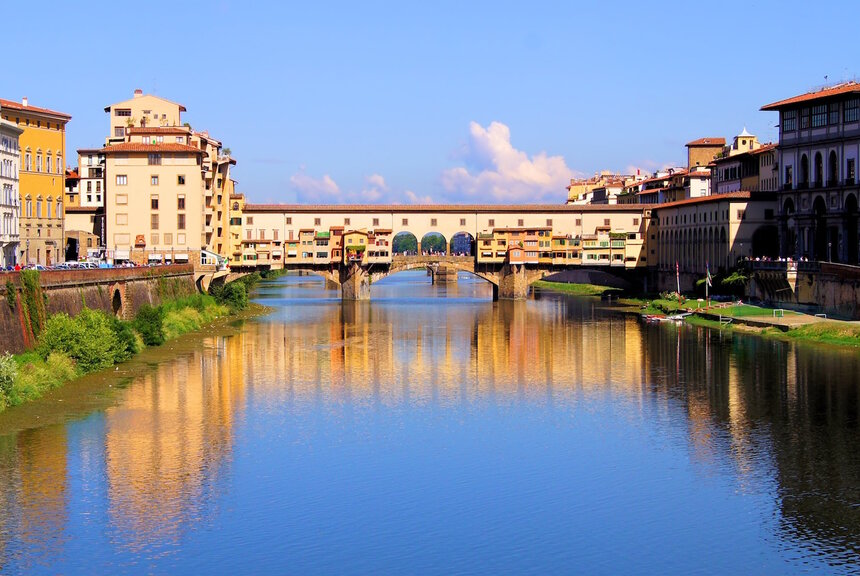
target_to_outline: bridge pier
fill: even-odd
[[[516,265],[505,264],[499,272],[498,276],[499,280],[498,285],[493,285],[493,297],[494,301],[500,300],[526,300],[529,289],[529,283],[525,265]]]
[[[358,301],[370,299],[370,276],[359,264],[352,264],[348,267],[342,267],[340,271],[340,283],[342,300],[347,301]]]
[[[458,279],[458,271],[456,268],[444,266],[439,266],[432,275],[432,283],[436,284],[440,283],[444,284],[457,283]]]
[[[326,277],[325,280],[325,289],[328,290],[337,290],[341,288],[340,284],[334,280],[330,278]]]

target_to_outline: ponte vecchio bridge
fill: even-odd
[[[530,283],[550,273],[577,268],[598,268],[620,273],[643,272],[648,267],[647,235],[651,209],[639,205],[322,205],[242,204],[237,200],[232,203],[230,232],[236,242],[232,249],[231,269],[237,272],[264,269],[284,269],[311,272],[341,287],[343,300],[368,300],[372,282],[405,269],[428,268],[432,271],[465,271],[489,281],[494,287],[494,299],[525,299]],[[403,235],[413,235],[415,249],[395,254],[394,238]],[[469,238],[470,253],[458,249],[460,236]],[[430,236],[438,237],[432,250],[428,248]]]

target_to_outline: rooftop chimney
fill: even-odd
[[[28,105],[28,99],[26,96],[22,98],[22,106],[27,107]]]
[[[134,96],[135,98],[143,95],[143,93],[142,89],[138,89],[140,88],[134,90]]]

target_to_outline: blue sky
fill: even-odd
[[[684,142],[703,136],[733,136],[745,126],[764,141],[776,139],[776,115],[757,111],[763,104],[800,93],[822,84],[860,75],[860,51],[856,39],[860,2],[826,2],[600,2],[239,2],[214,0],[207,2],[155,2],[125,6],[120,3],[40,3],[36,14],[30,4],[18,3],[3,8],[6,55],[0,82],[0,96],[64,111],[74,116],[68,127],[68,151],[101,144],[109,127],[103,106],[129,98],[136,87],[185,104],[187,122],[220,138],[239,160],[234,174],[242,192],[255,202],[451,202],[564,201],[567,178],[600,170],[652,169],[685,163]]]

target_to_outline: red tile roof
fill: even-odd
[[[315,213],[354,213],[358,212],[379,213],[389,212],[406,214],[425,213],[547,213],[620,212],[632,212],[641,211],[641,207],[634,205],[594,205],[548,204],[499,205],[489,204],[476,205],[472,204],[428,204],[420,205],[398,204],[364,204],[348,205],[326,204],[254,204],[250,203],[245,205],[245,212]]]
[[[810,92],[768,104],[761,108],[761,111],[778,110],[795,104],[828,98],[845,94],[860,93],[860,83],[853,81],[844,83]]]
[[[61,118],[67,121],[71,120],[71,116],[65,113],[48,109],[29,105],[25,106],[22,103],[3,99],[0,99],[0,108],[8,108],[24,112],[28,112],[40,114],[46,114]]]
[[[775,149],[777,145],[773,143],[763,144],[760,148],[751,151],[751,154],[755,155],[759,154]]]
[[[726,142],[725,138],[719,137],[705,137],[687,143],[686,147],[705,146],[724,146]]]
[[[712,202],[716,202],[728,200],[751,200],[751,193],[747,191],[738,191],[736,192],[731,192],[681,200],[660,204],[650,205],[651,209],[656,210],[667,208],[671,208],[694,204],[702,204]],[[759,194],[759,199],[772,199],[769,195]]]
[[[101,149],[101,151],[107,154],[116,153],[138,152],[142,153],[169,152],[178,152],[202,154],[205,152],[200,149],[195,147],[177,143],[148,144],[127,142],[125,143],[115,144]]]

